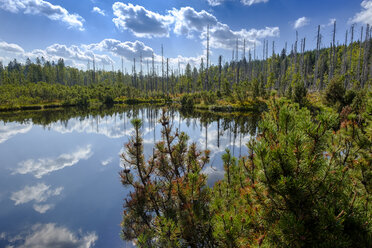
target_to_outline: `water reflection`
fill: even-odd
[[[15,192],[12,193],[10,199],[14,201],[15,206],[33,201],[36,203],[33,206],[34,210],[42,214],[44,213],[53,207],[54,207],[54,204],[39,204],[45,202],[51,197],[60,195],[63,189],[63,187],[59,187],[55,189],[49,189],[52,187],[43,183],[40,183],[34,186],[25,186],[22,190]]]
[[[32,174],[37,178],[42,178],[43,176],[58,170],[75,165],[82,159],[88,159],[92,155],[91,146],[87,145],[88,146],[81,148],[77,148],[76,152],[69,153],[65,153],[60,155],[56,158],[48,158],[30,159],[20,162],[18,167],[14,170],[13,174],[28,174],[28,173]]]
[[[31,124],[25,124],[13,123],[9,123],[5,124],[4,122],[0,122],[0,143],[2,143],[15,136],[18,134],[26,133],[31,130],[32,126]]]
[[[143,135],[145,157],[149,158],[153,152],[154,143],[161,139],[161,126],[158,122],[162,112],[162,108],[137,106],[117,107],[109,109],[85,110],[73,108],[69,109],[12,113],[0,113],[0,156],[3,160],[0,164],[0,234],[0,247],[124,247],[124,243],[119,237],[123,198],[127,192],[121,185],[118,174],[120,170],[120,155],[123,151],[123,145],[134,131],[129,121],[135,117],[142,119],[144,124],[141,131]],[[208,176],[208,185],[212,185],[224,175],[221,156],[228,147],[236,157],[248,153],[245,145],[255,134],[258,117],[238,114],[216,114],[199,111],[180,111],[169,107],[167,112],[174,127],[188,134],[190,138],[189,142],[195,142],[199,148],[211,150],[211,161],[204,171]],[[85,230],[90,232],[84,234],[77,230]],[[129,242],[125,247],[134,247]]]
[[[43,247],[47,248],[51,247],[68,248],[88,248],[93,247],[98,238],[95,232],[84,234],[82,234],[80,230],[78,233],[74,233],[70,230],[63,226],[59,226],[55,223],[49,223],[45,224],[36,224],[31,227],[30,230],[24,231],[24,232],[13,237],[7,237],[6,233],[2,233],[1,238],[6,239],[11,245],[7,247],[18,248],[38,248]]]

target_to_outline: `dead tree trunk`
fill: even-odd
[[[320,42],[320,25],[318,25],[317,40],[316,56],[315,61],[316,59],[315,64],[314,78],[313,87],[316,87],[317,83],[318,75],[319,58]]]
[[[348,36],[348,32],[346,29],[345,37],[345,41],[343,55],[343,60],[342,73],[344,76],[347,70],[347,48]],[[346,84],[346,77],[345,79],[345,86]]]
[[[367,24],[366,33],[364,48],[363,68],[363,76],[362,83],[361,87],[363,88],[368,78],[368,61],[370,45],[369,39],[370,33],[370,28],[369,24]]]
[[[218,90],[221,91],[221,79],[222,63],[222,57],[220,54],[219,59],[218,66],[219,70],[218,68],[219,72],[218,86]]]
[[[164,62],[163,49],[163,45],[161,45],[162,60],[162,80],[161,78],[162,86],[162,91],[164,95]]]
[[[166,63],[166,89],[168,95],[169,93],[169,58],[167,58]]]
[[[297,54],[298,38],[298,31],[296,31],[296,40],[294,46],[294,74],[297,74]]]
[[[336,30],[336,21],[334,21],[334,25],[333,40],[333,57],[332,72],[333,76],[335,74],[335,70],[337,65],[337,47],[335,42]]]
[[[352,60],[353,46],[354,30],[354,25],[352,25],[351,28],[351,33],[350,48],[349,63],[348,68],[349,74],[348,72],[345,88],[347,89],[349,85],[350,77],[351,75],[350,74],[352,71]]]
[[[361,34],[359,44],[359,52],[358,61],[357,74],[358,80],[361,86],[362,82],[361,63],[362,51],[363,35],[363,26],[361,26]]]

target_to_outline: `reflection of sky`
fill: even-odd
[[[26,133],[31,130],[32,126],[31,124],[25,124],[11,123],[7,123],[5,124],[4,122],[0,121],[0,143],[2,143],[6,141],[14,136],[18,134],[25,133]]]
[[[38,243],[45,247],[123,247],[124,243],[119,237],[123,199],[127,191],[121,186],[118,173],[121,169],[119,155],[133,131],[129,118],[123,113],[109,116],[80,118],[72,118],[68,121],[56,122],[43,127],[39,125],[0,122],[0,208],[0,247],[37,247]],[[219,133],[217,121],[207,125],[207,131],[197,118],[182,119],[177,112],[172,120],[173,126],[188,134],[191,142],[195,142],[201,150],[207,147],[211,152],[211,162],[205,169],[205,173],[209,175],[209,186],[223,177],[221,156],[227,147],[237,156],[247,154],[245,144],[250,140],[250,135],[233,134],[233,123],[229,124],[231,128],[223,131],[221,120]],[[161,118],[147,110],[139,112],[139,117],[144,122],[142,130],[145,154],[147,158],[152,154],[154,141],[161,139],[161,125],[153,121]],[[128,242],[127,247],[132,247]]]

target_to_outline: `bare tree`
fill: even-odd
[[[218,84],[218,88],[220,92],[221,89],[221,79],[222,63],[222,55],[219,56],[218,65],[219,75]]]
[[[345,38],[344,48],[343,55],[343,60],[342,73],[344,76],[347,70],[347,48],[348,36],[348,32],[346,29]],[[345,86],[346,84],[346,78],[345,80]]]
[[[167,85],[166,89],[168,95],[169,93],[169,58],[167,58],[166,63],[166,81]]]
[[[363,36],[363,28],[365,27],[361,26],[361,34],[359,44],[359,53],[358,60],[357,75],[358,79],[360,83],[361,84],[362,84],[362,80],[361,65],[362,50]]]
[[[164,63],[163,48],[163,43],[161,46],[162,61],[162,66],[161,64],[162,70],[162,91],[164,95]]]
[[[315,64],[314,79],[313,86],[316,87],[318,76],[319,57],[320,43],[320,25],[318,25],[317,39],[316,56],[315,61],[316,59]]]
[[[363,75],[361,87],[363,88],[368,78],[368,61],[370,46],[369,38],[370,36],[370,27],[368,23],[366,29],[366,34],[364,48],[363,66]]]
[[[350,46],[349,63],[348,67],[349,73],[349,74],[346,78],[346,83],[345,88],[348,88],[349,84],[350,76],[351,70],[352,72],[352,59],[353,47],[354,43],[353,45],[354,31],[354,25],[355,24],[351,25],[351,35]]]

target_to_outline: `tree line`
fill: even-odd
[[[164,58],[162,48],[162,55],[161,64],[155,67],[155,60],[154,55],[144,63],[142,59],[133,59],[132,73],[124,72],[124,68],[117,71],[107,71],[97,68],[93,59],[93,67],[86,70],[81,70],[65,65],[64,60],[60,59],[56,62],[47,61],[43,58],[37,58],[34,63],[28,58],[25,64],[21,64],[15,59],[5,66],[0,61],[0,86],[8,93],[0,95],[0,104],[8,104],[21,98],[18,102],[34,102],[60,100],[66,98],[68,94],[62,97],[55,95],[53,87],[70,92],[73,98],[92,99],[103,99],[107,96],[118,97],[136,98],[167,97],[182,94],[193,94],[203,92],[209,92],[211,97],[218,99],[231,97],[237,100],[267,95],[271,90],[276,90],[277,94],[293,96],[295,88],[301,86],[304,91],[319,91],[325,89],[332,80],[341,83],[345,89],[361,89],[371,84],[371,30],[369,26],[361,27],[359,40],[354,39],[354,24],[345,34],[345,41],[342,45],[335,42],[336,30],[335,21],[332,36],[332,41],[328,47],[322,48],[322,38],[319,25],[317,31],[316,49],[306,50],[306,38],[299,39],[296,31],[296,39],[289,50],[287,45],[277,54],[274,41],[271,45],[271,53],[269,57],[269,40],[263,40],[262,58],[258,58],[256,48],[246,51],[245,40],[241,41],[237,40],[231,60],[222,65],[222,56],[219,56],[217,65],[211,65],[209,55],[209,31],[207,37],[207,62],[202,58],[198,68],[187,63],[183,71],[179,66],[175,69],[170,67],[168,58]],[[27,94],[23,87],[34,88],[36,83],[45,92],[51,92],[48,97],[42,94]],[[83,86],[92,93],[75,96],[74,89],[83,93]],[[99,96],[98,92],[105,96]]]

